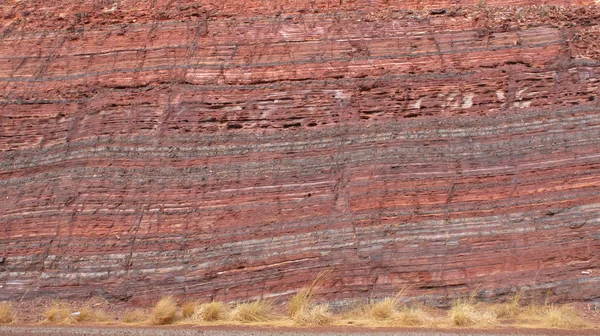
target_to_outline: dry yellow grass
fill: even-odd
[[[0,324],[4,324],[13,323],[15,320],[15,315],[13,311],[12,304],[9,302],[1,302],[0,305]]]
[[[502,319],[514,319],[519,317],[523,312],[523,308],[520,304],[520,294],[517,293],[511,300],[505,303],[493,306],[493,310],[495,311],[497,318]]]
[[[585,322],[582,318],[578,316],[576,310],[571,307],[566,305],[560,306],[544,304],[542,305],[536,304],[532,304],[527,307],[522,308],[522,312],[518,317],[519,323],[520,323],[549,328],[570,329],[581,329],[590,327],[589,323]]]
[[[565,305],[561,306],[549,305],[547,301],[543,304],[532,303],[527,306],[523,306],[519,303],[521,299],[520,294],[516,294],[510,301],[493,307],[493,309],[499,319],[508,319],[517,325],[524,326],[530,326],[551,328],[572,329],[581,329],[591,326],[583,320],[572,307]]]
[[[366,305],[362,304],[355,304],[352,308],[344,311],[340,314],[340,318],[344,320],[353,321],[353,320],[364,319],[367,314],[366,311]]]
[[[299,311],[293,317],[294,322],[298,324],[307,325],[326,325],[330,324],[334,321],[334,317],[329,311],[329,304],[320,304],[310,307],[306,307]]]
[[[318,275],[313,281],[310,286],[301,290],[296,294],[289,299],[288,304],[288,315],[293,318],[299,314],[308,314],[313,303],[313,297],[315,293],[315,289],[331,274],[331,270],[327,270],[318,274]],[[322,309],[322,307],[318,309]]]
[[[410,286],[403,286],[397,294],[393,297],[388,297],[376,302],[372,302],[368,304],[364,311],[368,316],[370,318],[377,321],[388,321],[393,319],[398,313],[398,306],[400,302],[400,298],[404,296],[406,292],[410,289]]]
[[[289,299],[288,304],[288,315],[292,318],[298,314],[305,311],[310,305],[312,300],[312,288],[308,288],[300,291]]]
[[[366,311],[369,317],[375,320],[383,321],[392,319],[397,312],[397,297],[393,298],[385,298],[380,301],[370,303],[367,307]]]
[[[245,323],[254,322],[265,322],[270,320],[273,315],[273,311],[271,302],[266,300],[258,300],[247,303],[243,303],[237,304],[232,313],[232,320]]]
[[[423,307],[417,306],[418,307],[405,308],[400,311],[394,315],[393,320],[393,324],[398,326],[417,327],[429,327],[433,325],[434,319]]]
[[[147,312],[142,309],[129,309],[124,312],[122,316],[121,321],[125,323],[139,323],[145,321],[147,318]]]
[[[347,312],[343,313],[340,317],[340,323],[343,325],[350,325],[370,327],[392,326],[399,327],[433,327],[439,321],[422,306],[404,307],[399,309],[396,305],[390,310],[389,301],[375,309],[378,313],[374,314],[378,318],[373,318],[372,303],[359,306]],[[391,315],[388,313],[392,311]]]
[[[482,327],[493,325],[497,323],[496,314],[491,311],[483,311],[476,309],[471,300],[457,300],[452,307],[448,316],[449,321],[452,326],[465,327],[475,326]]]
[[[291,297],[288,303],[288,314],[296,324],[309,325],[326,325],[332,323],[334,319],[333,315],[330,313],[328,304],[323,304],[315,305],[313,301],[315,290],[331,273],[331,269],[320,273],[310,286],[301,290],[295,295]]]
[[[60,323],[58,324],[70,323],[74,321],[73,317],[71,313],[71,309],[69,305],[65,303],[59,302],[54,302],[50,307],[45,310],[43,314],[44,322],[51,323]]]
[[[187,319],[192,317],[195,313],[197,309],[198,305],[195,301],[186,301],[182,304],[181,309],[182,315],[184,319]]]
[[[157,303],[153,308],[149,320],[151,324],[156,325],[161,325],[170,324],[174,322],[176,317],[177,309],[177,304],[174,298],[170,296],[168,296],[160,299]]]
[[[109,320],[105,312],[100,309],[94,309],[90,307],[86,306],[75,312],[71,313],[73,320],[77,322],[101,322]]]
[[[215,301],[209,303],[203,304],[199,307],[191,318],[192,321],[201,322],[201,321],[212,322],[221,320],[225,320],[227,318],[228,310],[227,306],[221,302]]]
[[[570,307],[566,306],[555,306],[551,305],[544,308],[541,317],[541,325],[547,327],[553,328],[570,329],[581,329],[589,327],[589,324],[584,321],[578,316],[576,311]]]
[[[294,324],[310,326],[335,325],[349,325],[371,327],[391,326],[404,327],[490,327],[503,326],[556,328],[574,330],[592,327],[581,317],[573,306],[565,305],[533,304],[522,306],[519,293],[503,304],[489,305],[475,302],[473,297],[455,302],[449,312],[423,306],[405,305],[400,302],[399,298],[403,291],[392,298],[385,298],[380,301],[360,305],[351,311],[338,315],[332,314],[328,304],[314,304],[311,286],[291,298],[288,304],[289,317],[274,314],[272,303],[269,299],[237,304],[232,312],[228,306],[220,302],[213,302],[204,304],[188,301],[181,305],[182,314],[178,316],[178,305],[172,297],[161,298],[151,311],[139,309],[125,311],[122,315],[121,323],[149,323],[155,325],[171,324],[183,315],[186,323],[228,321],[224,323],[255,323],[265,326],[277,326],[288,327]],[[47,323],[64,324],[79,322],[100,322],[109,320],[103,310],[91,308],[102,306],[97,303],[88,303],[79,309],[75,309],[67,303],[56,302],[43,312],[43,321]],[[0,307],[0,324],[15,322],[15,317],[10,302],[1,302]]]

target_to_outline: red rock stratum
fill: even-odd
[[[320,271],[333,270],[320,292],[324,300],[391,295],[404,285],[412,285],[411,294],[437,302],[473,291],[492,299],[514,291],[551,292],[558,301],[600,298],[600,7],[585,1],[395,1],[375,0],[257,1],[11,0],[0,3],[0,300],[30,298],[43,295],[65,298],[101,295],[109,299],[142,302],[167,294],[227,300],[286,295],[309,283]]]

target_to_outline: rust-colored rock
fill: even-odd
[[[109,299],[142,302],[166,294],[233,301],[267,295],[282,298],[310,282],[320,271],[333,269],[321,293],[326,300],[389,295],[410,283],[412,294],[437,302],[476,290],[492,299],[518,289],[554,292],[556,300],[587,300],[600,296],[600,8],[585,1],[489,1],[473,6],[473,1],[224,1],[199,4],[195,1],[36,1],[1,3],[0,44],[0,301],[46,295],[61,298],[101,295]]]

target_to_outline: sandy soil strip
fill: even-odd
[[[195,336],[199,335],[206,336],[318,336],[357,336],[361,335],[384,336],[478,336],[482,335],[491,336],[545,336],[568,335],[598,335],[598,330],[579,330],[575,331],[559,330],[531,330],[515,329],[493,330],[471,330],[467,329],[447,331],[441,330],[418,330],[396,329],[377,330],[361,328],[318,328],[302,329],[298,328],[292,329],[275,328],[271,329],[255,328],[209,328],[205,327],[189,328],[174,327],[170,328],[142,327],[125,328],[121,327],[73,327],[67,326],[63,327],[27,326],[0,327],[0,336],[29,336],[48,335],[71,336],[157,336]]]

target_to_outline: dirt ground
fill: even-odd
[[[96,297],[85,300],[68,302],[73,311],[86,307],[102,310],[110,319],[100,324],[78,324],[60,325],[42,324],[43,312],[55,302],[51,298],[41,298],[13,303],[13,307],[17,320],[14,324],[0,327],[0,336],[69,335],[129,335],[133,336],[142,335],[200,335],[233,336],[242,335],[267,336],[284,335],[288,336],[313,335],[365,335],[372,334],[378,336],[397,335],[424,336],[441,335],[439,336],[495,335],[600,335],[600,312],[593,303],[575,303],[571,305],[577,309],[579,315],[595,329],[577,330],[540,329],[503,327],[484,329],[452,328],[446,329],[406,328],[391,328],[385,327],[369,328],[358,326],[304,327],[298,327],[287,325],[272,326],[242,325],[223,325],[201,326],[176,324],[168,327],[155,327],[147,326],[143,323],[135,325],[125,325],[120,320],[125,310],[133,308],[128,305],[122,304],[112,304],[102,298]],[[436,308],[433,313],[441,315],[447,314],[446,310]],[[145,308],[149,313],[150,307]]]
[[[37,323],[43,319],[43,312],[56,302],[53,299],[45,297],[41,297],[33,300],[25,300],[21,302],[13,302],[13,308],[15,312],[18,324],[33,324]],[[68,303],[72,308],[74,312],[83,307],[88,307],[101,310],[109,317],[113,320],[118,323],[120,318],[125,310],[139,307],[134,307],[124,304],[113,304],[100,297],[94,297],[86,300],[70,301]],[[597,305],[596,309],[594,303],[584,302],[571,304],[575,307],[581,318],[600,329],[600,301]],[[438,310],[437,314],[445,314],[444,310]],[[151,307],[141,307],[149,311]]]
[[[28,336],[49,335],[72,336],[96,336],[100,335],[113,336],[190,336],[194,335],[215,336],[314,336],[318,335],[331,336],[356,336],[360,335],[371,336],[474,336],[478,335],[495,336],[549,336],[572,335],[599,335],[597,330],[574,331],[531,329],[509,329],[487,330],[468,329],[452,330],[426,329],[399,329],[381,328],[377,329],[333,327],[323,328],[255,328],[233,327],[172,327],[168,328],[146,327],[103,327],[85,326],[81,327],[65,326],[60,327],[36,326],[9,326],[0,328],[0,336]]]

